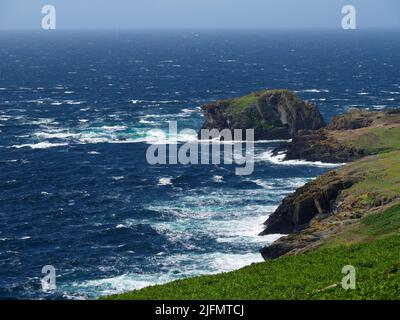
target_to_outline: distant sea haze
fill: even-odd
[[[255,172],[249,176],[237,176],[232,165],[149,165],[146,160],[148,132],[154,129],[168,130],[168,121],[177,121],[179,128],[199,129],[204,120],[199,106],[211,101],[239,96],[264,88],[286,88],[317,104],[326,120],[351,108],[385,109],[398,107],[400,96],[400,36],[394,32],[260,32],[204,32],[150,32],[93,33],[63,32],[62,36],[20,33],[0,35],[0,224],[0,298],[53,298],[70,299],[87,298],[139,288],[180,278],[232,270],[262,260],[259,249],[275,240],[279,235],[259,237],[263,223],[285,196],[332,167],[328,164],[300,161],[282,162],[283,156],[273,157],[271,152],[280,142],[266,141],[255,144]],[[54,266],[57,274],[57,289],[46,293],[41,288],[42,268],[45,264]],[[196,137],[186,135],[178,138],[183,143]]]

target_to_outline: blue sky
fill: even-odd
[[[53,4],[57,10],[57,29],[150,29],[171,28],[175,29],[232,28],[341,28],[341,7],[350,4],[357,8],[357,28],[400,28],[400,0],[394,0],[224,0],[44,0],[0,0],[0,29],[32,29],[41,30],[41,7],[46,4]]]

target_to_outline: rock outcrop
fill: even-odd
[[[329,125],[318,130],[302,130],[297,133],[291,142],[283,143],[273,151],[275,155],[281,152],[286,152],[285,160],[300,159],[310,161],[319,161],[333,163],[345,163],[354,161],[368,155],[368,144],[363,141],[363,145],[359,144],[360,139],[369,139],[374,142],[371,136],[368,136],[368,130],[376,128],[388,128],[400,125],[400,112],[393,110],[382,112],[375,112],[355,109],[345,114],[334,117]]]
[[[235,129],[255,129],[255,140],[280,139],[286,139],[293,138],[301,130],[315,130],[319,129],[325,125],[323,118],[318,109],[315,105],[307,101],[303,101],[293,93],[287,90],[268,90],[253,93],[247,96],[231,100],[218,101],[214,103],[206,105],[202,107],[203,112],[206,119],[202,129],[216,129],[221,131],[224,129],[234,130]]]
[[[323,217],[334,213],[336,201],[341,191],[350,187],[355,183],[356,177],[344,177],[338,174],[334,171],[321,176],[315,180],[298,189],[295,193],[286,197],[278,208],[269,218],[265,223],[265,229],[260,235],[271,234],[286,234],[300,231],[308,227],[311,220],[317,217]]]
[[[365,151],[361,149],[346,145],[342,143],[330,134],[328,130],[324,129],[314,131],[300,131],[289,143],[282,143],[279,147],[274,150],[273,154],[276,155],[281,152],[285,152],[285,160],[289,160],[300,159],[310,161],[320,161],[330,163],[344,163],[351,162],[365,156]]]

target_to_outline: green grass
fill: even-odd
[[[397,150],[400,150],[400,128],[396,127],[391,128],[372,128],[366,133],[354,139],[351,139],[348,144],[353,147],[365,150],[369,154],[375,154]]]
[[[400,203],[391,207],[382,213],[370,215],[362,220],[362,226],[361,230],[365,233],[371,236],[376,237],[380,237],[385,236],[396,233],[397,235],[400,231]]]
[[[297,98],[294,94],[287,90],[281,89],[278,89],[274,90],[266,90],[255,92],[245,96],[234,99],[229,102],[231,102],[230,106],[229,113],[233,115],[236,115],[240,113],[245,109],[253,104],[262,96],[266,94],[279,93],[285,93],[290,95],[293,99]]]
[[[358,223],[349,227],[332,238],[323,247],[330,247],[343,244],[358,243],[365,243],[377,240],[378,239],[383,239],[392,236],[400,236],[400,203],[393,205],[388,208],[366,216]]]
[[[392,236],[385,239],[367,243],[326,248],[296,256],[284,257],[274,260],[252,265],[233,272],[176,281],[163,285],[150,287],[140,290],[118,295],[110,296],[106,299],[154,299],[158,300],[171,299],[175,300],[188,299],[226,299],[230,300],[243,299],[254,299],[258,300],[271,299],[400,299],[400,236]],[[353,265],[356,269],[356,290],[345,290],[340,286],[343,275],[341,271],[344,265]]]
[[[354,208],[363,208],[375,207],[386,204],[396,199],[400,198],[400,151],[393,151],[395,152],[384,153],[358,161],[343,169],[344,174],[357,174],[363,176],[362,180],[343,192],[343,196],[350,205]]]

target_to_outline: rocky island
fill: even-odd
[[[224,129],[254,129],[255,140],[289,139],[295,137],[300,130],[316,130],[326,126],[319,109],[313,104],[307,101],[303,101],[293,93],[287,90],[266,90],[252,93],[246,96],[235,99],[218,101],[204,106],[202,108],[206,120],[201,129],[216,129],[221,131]]]

